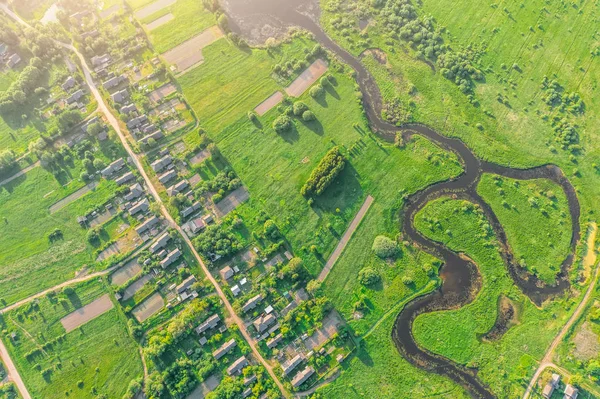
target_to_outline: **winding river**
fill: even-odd
[[[450,378],[466,389],[475,398],[495,398],[494,393],[477,378],[476,370],[468,368],[420,347],[412,335],[413,321],[421,313],[459,308],[473,301],[481,287],[481,276],[476,265],[469,259],[452,251],[442,244],[431,240],[417,231],[413,224],[416,213],[432,200],[444,196],[453,196],[470,201],[480,206],[493,227],[501,248],[500,252],[509,274],[521,291],[537,305],[541,305],[545,300],[563,292],[569,287],[568,272],[573,262],[576,245],[580,237],[579,219],[580,208],[575,189],[556,165],[545,165],[529,169],[514,169],[481,160],[459,139],[449,138],[424,125],[410,124],[399,128],[381,119],[382,98],[375,80],[359,60],[331,40],[316,21],[314,0],[225,0],[231,18],[233,30],[245,36],[260,29],[260,25],[267,21],[284,26],[299,26],[311,32],[319,42],[356,71],[356,78],[363,96],[363,105],[372,129],[382,138],[389,141],[394,139],[396,132],[400,131],[406,137],[415,134],[423,135],[443,148],[456,154],[464,168],[463,173],[456,178],[434,184],[409,196],[401,216],[401,231],[419,247],[443,260],[443,265],[440,270],[442,284],[436,291],[411,301],[397,316],[392,333],[393,340],[399,352],[412,364],[418,367]],[[566,192],[573,227],[569,254],[561,264],[561,270],[554,284],[548,285],[518,266],[509,247],[504,230],[490,206],[478,195],[476,188],[482,173],[490,173],[521,180],[544,178],[557,183]],[[252,20],[258,25],[252,27]]]

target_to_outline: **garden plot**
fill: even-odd
[[[90,191],[96,188],[98,184],[97,182],[92,182],[57,202],[49,207],[50,215],[55,213],[69,204],[74,201],[78,199]]]
[[[104,223],[111,219],[112,217],[118,213],[117,209],[114,207],[110,208],[112,209],[108,209],[103,212],[89,222],[90,227],[92,227],[103,224]]]
[[[263,115],[283,101],[284,96],[280,91],[276,91],[276,92],[256,107],[254,110],[259,116],[263,116]]]
[[[135,308],[133,309],[132,313],[138,322],[142,323],[149,318],[160,311],[164,306],[164,301],[162,297],[159,293],[155,293]]]
[[[106,294],[101,297],[64,317],[60,320],[67,333],[71,332],[80,326],[88,322],[112,309],[114,306],[108,294]]]
[[[224,36],[223,33],[219,27],[213,26],[196,36],[186,41],[163,54],[163,56],[169,64],[175,65],[177,71],[181,73],[203,62],[204,58],[202,54],[202,49]]]
[[[210,376],[193,391],[186,399],[202,399],[211,392],[216,389],[219,384],[221,380],[218,375],[214,374]]]
[[[249,199],[249,194],[248,190],[244,187],[239,187],[216,204],[215,205],[215,211],[219,217],[223,217],[232,211],[238,206]]]
[[[173,14],[169,13],[165,15],[160,17],[153,21],[145,25],[146,29],[150,31],[151,31],[169,22],[175,18]]]
[[[159,11],[176,3],[177,0],[158,0],[142,8],[134,13],[135,17],[139,19],[143,19]]]
[[[131,298],[139,291],[144,287],[146,283],[152,280],[152,276],[150,274],[146,274],[134,282],[126,288],[123,292],[122,301],[126,301]]]
[[[171,83],[167,83],[148,94],[148,98],[151,102],[156,103],[157,103],[165,97],[173,93],[177,90],[175,85]]]
[[[155,108],[150,111],[150,115],[153,116],[159,115],[166,112],[175,112],[177,111],[177,107],[181,104],[181,102],[178,98],[174,98],[172,99],[159,105]]]
[[[103,250],[98,254],[96,261],[102,261],[114,255],[122,253],[127,253],[135,249],[138,245],[142,243],[141,239],[133,229]]]
[[[122,267],[112,274],[110,278],[111,284],[119,286],[122,285],[137,275],[142,271],[142,267],[138,262],[137,258],[132,260],[127,263]]]
[[[163,129],[169,133],[170,133],[185,126],[186,122],[182,120],[176,119],[171,119],[166,122],[162,125]]]
[[[333,310],[323,319],[322,323],[322,327],[315,331],[316,332],[304,341],[304,342],[308,350],[312,350],[319,347],[334,336],[338,331],[338,326],[343,323],[337,311]]]
[[[323,60],[319,58],[315,61],[290,84],[285,90],[288,96],[299,97],[314,83],[326,72],[328,68],[327,63]]]
[[[204,149],[198,153],[193,156],[190,160],[190,164],[194,166],[200,164],[210,157],[211,155],[210,151],[208,149]]]
[[[104,10],[100,11],[99,15],[101,19],[105,19],[111,16],[116,13],[120,12],[121,8],[121,4],[116,4]]]

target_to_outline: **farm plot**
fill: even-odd
[[[145,25],[145,26],[147,30],[151,31],[169,22],[175,18],[173,14],[170,13],[160,17],[153,21]]]
[[[175,92],[177,89],[175,85],[171,83],[168,83],[158,88],[147,95],[148,99],[153,103],[157,103],[165,97]]]
[[[248,190],[244,187],[239,187],[224,198],[215,205],[215,211],[219,217],[223,217],[232,211],[238,206],[249,199],[249,194]]]
[[[308,350],[312,350],[322,345],[327,341],[333,337],[338,331],[338,327],[342,324],[342,320],[337,311],[333,310],[323,319],[322,323],[322,327],[316,330],[315,333],[305,340],[304,342]]]
[[[160,311],[164,306],[164,301],[162,297],[159,293],[155,293],[135,308],[133,309],[132,313],[138,322],[142,323],[149,318]]]
[[[205,379],[186,399],[202,399],[206,397],[209,393],[216,389],[219,384],[220,384],[221,380],[218,375],[214,374]]]
[[[204,60],[202,49],[224,36],[223,33],[219,27],[213,26],[200,34],[170,50],[163,54],[163,56],[168,63],[174,65],[179,73],[182,73],[196,65],[201,64]]]
[[[263,116],[263,115],[283,101],[284,96],[279,90],[272,95],[256,107],[254,110],[259,116]]]
[[[191,158],[190,159],[190,164],[194,166],[197,165],[201,164],[203,162],[207,159],[211,157],[211,153],[208,149],[204,149],[196,154]]]
[[[290,84],[285,90],[288,95],[294,97],[299,97],[327,71],[328,67],[327,63],[321,59],[317,59]]]
[[[78,190],[50,206],[49,209],[50,215],[55,213],[72,202],[78,199],[89,192],[94,189],[98,186],[98,182],[94,182],[96,181],[90,183]]]
[[[140,9],[134,13],[135,17],[139,19],[143,19],[159,11],[176,3],[178,0],[158,0]]]
[[[122,302],[126,301],[134,297],[134,295],[144,287],[146,283],[152,280],[152,276],[149,274],[143,276],[134,282],[123,291]]]
[[[80,326],[92,320],[106,312],[112,309],[114,305],[107,293],[101,297],[79,309],[62,318],[60,321],[67,333],[71,332]]]
[[[142,271],[142,267],[138,262],[137,258],[130,261],[111,275],[110,278],[111,284],[119,286],[125,283],[137,275]]]

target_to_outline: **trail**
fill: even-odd
[[[39,160],[34,163],[22,169],[21,170],[10,177],[2,181],[0,181],[0,186],[7,184],[12,181],[18,178],[19,177],[24,175],[31,170],[41,165],[41,163]]]

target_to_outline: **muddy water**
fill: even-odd
[[[547,299],[563,292],[569,287],[567,272],[572,264],[576,244],[580,236],[579,225],[580,207],[574,188],[558,167],[547,165],[525,170],[513,169],[480,160],[462,141],[443,136],[427,126],[414,124],[399,128],[381,120],[382,98],[374,79],[360,61],[339,46],[327,36],[318,24],[318,8],[314,0],[222,0],[232,22],[232,29],[253,43],[266,39],[260,24],[280,27],[280,32],[290,26],[299,26],[313,33],[316,39],[356,71],[356,78],[363,96],[363,104],[371,126],[383,139],[392,140],[398,130],[407,137],[413,134],[423,135],[447,150],[454,152],[461,161],[465,171],[456,178],[432,185],[410,196],[407,200],[401,216],[402,232],[419,247],[443,260],[443,265],[440,271],[442,283],[438,290],[410,302],[398,315],[392,333],[392,338],[400,353],[410,362],[418,367],[450,378],[464,387],[475,398],[495,398],[494,394],[477,377],[476,371],[457,364],[450,360],[419,347],[412,334],[413,321],[420,314],[427,312],[460,308],[474,299],[481,287],[481,277],[477,267],[472,261],[425,237],[414,228],[413,222],[415,214],[433,199],[449,195],[468,200],[480,205],[493,227],[501,247],[501,254],[511,278],[534,303],[540,304]],[[505,232],[491,208],[475,191],[482,173],[493,173],[511,178],[525,180],[539,178],[549,179],[560,185],[568,197],[573,229],[571,239],[571,251],[561,264],[561,271],[553,285],[547,285],[518,266],[508,245]]]

